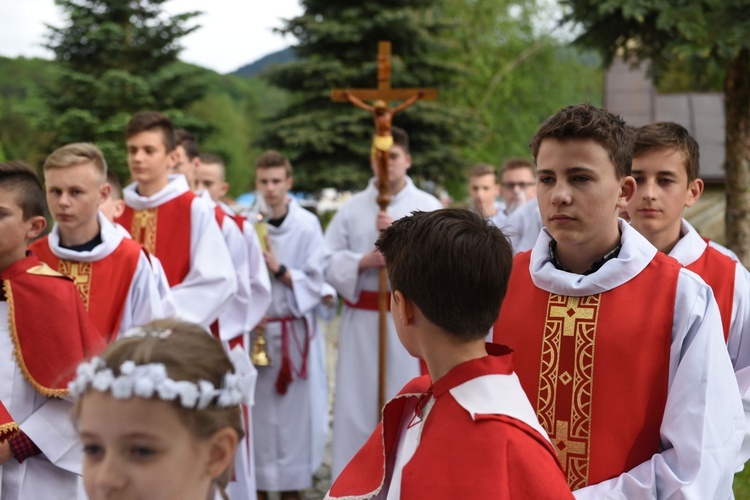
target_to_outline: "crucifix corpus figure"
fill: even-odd
[[[344,102],[348,101],[358,107],[372,113],[374,119],[375,131],[372,144],[371,153],[376,162],[378,195],[377,200],[381,213],[385,213],[390,202],[388,169],[390,152],[393,146],[392,125],[393,116],[412,105],[419,100],[433,100],[437,98],[437,89],[413,88],[391,89],[391,42],[382,40],[378,46],[378,89],[333,89],[332,100]],[[386,399],[386,353],[387,313],[389,305],[386,270],[383,266],[380,271],[378,299],[379,325],[379,353],[378,420]],[[399,105],[392,108],[388,107],[388,101],[403,101]],[[374,101],[371,106],[364,101]]]

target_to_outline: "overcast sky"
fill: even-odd
[[[293,38],[285,38],[272,32],[273,28],[281,26],[281,19],[294,17],[302,13],[298,0],[272,0],[268,2],[256,0],[172,0],[164,4],[165,11],[170,14],[199,10],[205,13],[194,20],[202,27],[183,39],[184,50],[181,55],[182,60],[209,68],[222,73],[230,72],[267,54],[295,43]],[[52,58],[52,53],[41,46],[45,40],[46,28],[45,23],[61,27],[65,21],[61,10],[54,4],[54,0],[0,0],[0,55],[10,57],[18,56]]]

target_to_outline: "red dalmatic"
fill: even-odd
[[[736,262],[711,246],[707,246],[700,258],[686,267],[700,276],[712,289],[719,308],[722,321],[725,342],[727,342],[731,320],[734,297]]]
[[[115,337],[119,329],[126,302],[143,248],[133,240],[123,238],[117,249],[108,256],[95,262],[78,262],[58,258],[51,250],[47,236],[30,245],[30,249],[38,256],[40,260],[73,280],[80,294],[85,307],[97,328],[107,342]]]
[[[123,214],[115,221],[128,230],[135,241],[141,244],[149,253],[154,255],[161,260],[170,288],[182,282],[190,270],[191,214],[191,208],[192,202],[196,195],[189,191],[153,209],[135,210],[127,206]]]
[[[541,424],[548,433],[562,463],[570,486],[574,490],[615,477],[648,460],[659,451],[661,423],[667,396],[669,360],[677,280],[680,268],[679,263],[659,253],[640,274],[621,286],[597,295],[574,297],[551,294],[533,285],[529,270],[530,251],[516,255],[506,297],[494,329],[494,342],[507,345],[515,351],[516,372]]]

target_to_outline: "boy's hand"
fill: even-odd
[[[4,441],[0,446],[0,465],[4,463],[8,460],[13,457],[13,455],[8,441]]]
[[[385,261],[383,256],[378,250],[374,250],[362,256],[359,265],[360,270],[371,268],[379,268],[385,266]]]
[[[378,213],[376,225],[378,230],[381,231],[385,229],[390,226],[393,222],[393,218],[386,212],[382,211]]]
[[[267,250],[263,251],[264,259],[266,263],[268,270],[274,275],[279,269],[280,265],[273,251],[269,240],[268,235],[265,235],[265,241]]]

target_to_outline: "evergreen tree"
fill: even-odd
[[[441,19],[434,0],[366,0],[359,2],[344,0],[302,0],[304,15],[286,21],[279,32],[297,37],[296,61],[275,68],[266,75],[272,83],[290,92],[290,105],[270,121],[261,142],[262,146],[278,149],[289,156],[295,167],[295,181],[298,187],[309,190],[330,186],[361,189],[372,173],[369,164],[369,153],[373,129],[372,116],[348,103],[331,103],[331,88],[375,88],[377,84],[377,45],[380,40],[392,41],[392,88],[437,87],[441,92],[450,89],[461,75],[462,68],[448,59],[449,47],[443,37],[450,25]],[[413,159],[412,176],[444,183],[461,178],[464,165],[458,151],[476,135],[476,127],[465,109],[439,98],[435,101],[420,102],[395,117],[394,124],[409,131]]]
[[[132,113],[147,109],[160,110],[170,116],[177,124],[198,132],[205,130],[204,124],[185,115],[184,109],[203,95],[206,86],[198,69],[178,62],[177,58],[181,50],[180,39],[199,27],[187,25],[200,12],[190,12],[170,17],[163,14],[161,7],[166,0],[55,0],[66,12],[68,22],[62,27],[49,27],[47,47],[55,53],[59,68],[55,84],[44,92],[52,115],[46,121],[55,134],[54,147],[71,142],[87,141],[96,143],[103,151],[110,167],[121,175],[127,173],[124,129]]]

